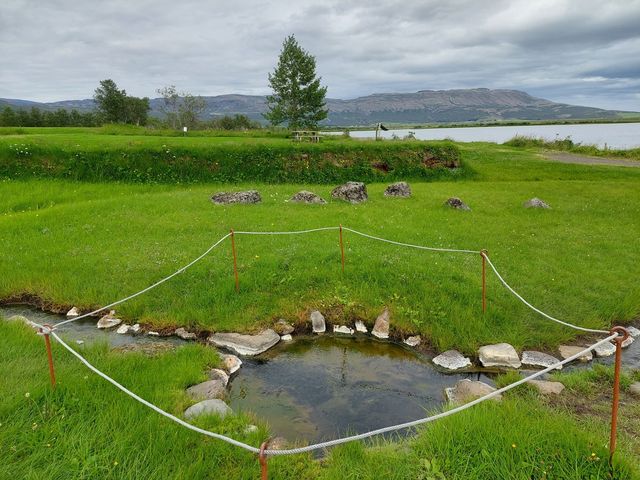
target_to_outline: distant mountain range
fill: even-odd
[[[357,126],[370,125],[380,122],[404,124],[523,120],[611,119],[619,117],[623,112],[557,103],[532,96],[522,91],[478,88],[454,90],[425,90],[414,93],[392,93],[374,94],[349,100],[327,99],[329,115],[324,124],[331,126]],[[244,114],[255,120],[263,120],[262,113],[266,111],[266,96],[226,95],[204,97],[206,106],[203,118],[210,119],[225,115]],[[27,108],[36,107],[47,110],[62,108],[83,111],[92,110],[95,106],[92,99],[62,101],[46,103],[0,98],[0,108],[9,105],[15,108]],[[161,116],[160,107],[162,98],[151,99],[152,115]]]

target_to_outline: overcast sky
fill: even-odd
[[[112,78],[131,95],[154,97],[156,88],[171,84],[191,93],[203,95],[268,93],[267,73],[273,69],[285,35],[293,33],[304,48],[316,56],[318,70],[331,98],[352,98],[372,93],[479,87],[520,89],[540,97],[573,104],[640,111],[640,0],[557,0],[325,1],[103,0],[0,0],[0,97],[48,101],[89,98],[101,79]]]

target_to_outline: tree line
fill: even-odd
[[[0,113],[0,126],[15,127],[65,127],[69,126],[90,127],[98,126],[102,124],[95,112],[80,112],[74,108],[70,111],[64,109],[59,109],[51,111],[47,110],[42,110],[36,107],[29,109],[14,109],[9,106],[5,106]]]
[[[178,92],[175,85],[166,86],[156,91],[161,97],[160,109],[164,116],[161,120],[148,116],[151,109],[149,98],[130,96],[111,79],[105,79],[100,82],[94,93],[95,112],[82,112],[59,109],[54,111],[42,110],[34,107],[29,110],[20,109],[14,110],[8,106],[0,113],[0,125],[25,127],[36,126],[94,126],[110,123],[118,123],[142,126],[147,125],[176,129],[190,129],[207,128],[231,130],[260,128],[261,124],[243,115],[227,116],[206,121],[201,119],[206,107],[205,98],[186,92]],[[267,97],[268,111],[262,116],[274,126],[285,124],[289,129],[316,128],[319,122],[325,119],[328,113],[325,100],[327,87],[319,85],[321,78],[317,76],[315,58],[300,46],[294,36],[290,35],[285,40],[274,72],[267,75],[273,93]]]

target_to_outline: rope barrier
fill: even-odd
[[[374,240],[395,245],[429,251],[453,253],[480,254],[487,262],[502,284],[523,303],[531,309],[548,319],[563,325],[581,331],[593,333],[609,333],[605,330],[593,329],[578,326],[555,318],[530,304],[509,285],[501,275],[484,250],[456,249],[424,246],[395,241],[372,235],[347,227],[339,226],[332,226],[294,231],[234,231],[227,234],[222,237],[202,254],[188,264],[182,267],[170,275],[142,290],[129,296],[82,315],[58,323],[53,326],[54,329],[65,324],[89,317],[127,301],[151,290],[181,273],[205,257],[216,247],[225,240],[234,235],[288,235],[305,234],[324,231],[348,231],[357,235]]]
[[[262,448],[258,448],[224,435],[206,430],[193,425],[169,413],[134,393],[98,369],[60,338],[56,331],[51,331],[51,335],[68,351],[93,372],[142,404],[180,425],[190,430],[228,443],[256,454],[271,456],[277,456],[298,454],[320,449],[325,449],[338,445],[368,438],[390,432],[413,427],[440,419],[458,413],[499,395],[551,371],[582,356],[603,344],[609,342],[619,336],[617,332],[599,341],[579,352],[540,371],[534,373],[520,380],[489,393],[470,402],[432,416],[408,422],[382,428],[359,434],[297,448],[278,450],[270,450]],[[40,329],[45,326],[37,325]]]
[[[230,233],[224,236],[211,246],[202,254],[188,264],[180,268],[170,275],[142,290],[129,296],[82,315],[58,323],[53,326],[53,329],[66,324],[94,315],[117,305],[121,304],[142,294],[145,293],[162,284],[184,271],[208,255],[210,252],[231,235]]]
[[[259,455],[263,476],[266,475],[266,457],[298,454],[331,447],[350,442],[366,439],[377,435],[414,427],[447,417],[465,410],[504,393],[520,385],[543,375],[584,355],[601,345],[616,339],[617,345],[616,355],[618,368],[621,339],[620,331],[613,329],[614,333],[579,352],[567,358],[511,384],[496,390],[465,404],[431,416],[354,435],[297,448],[278,450],[268,450],[266,441],[258,448],[224,435],[197,427],[175,416],[137,395],[97,368],[64,341],[54,330],[58,327],[91,316],[143,294],[164,283],[187,269],[202,259],[229,237],[234,238],[234,234],[255,235],[292,235],[334,230],[339,230],[341,249],[343,248],[342,235],[343,230],[374,240],[395,245],[429,251],[452,253],[481,254],[483,261],[483,312],[485,308],[485,285],[484,262],[486,261],[504,287],[529,308],[550,320],[581,331],[595,333],[611,333],[607,331],[581,327],[555,318],[530,304],[506,282],[484,250],[455,249],[423,246],[395,241],[367,234],[347,227],[324,227],[304,230],[271,232],[239,231],[232,231],[222,237],[199,256],[170,275],[136,293],[86,314],[60,322],[52,327],[31,322],[32,326],[36,327],[47,343],[52,384],[56,386],[49,342],[49,334],[90,370],[126,394],[147,407],[189,430],[217,439]],[[344,270],[344,253],[342,249],[342,262]],[[237,267],[235,267],[237,289]],[[626,338],[629,334],[622,329]],[[234,246],[234,266],[235,264],[235,244]],[[612,439],[615,433],[612,426]],[[615,405],[613,417],[615,422]]]
[[[320,231],[339,230],[340,227],[322,227],[318,228],[304,230],[292,231],[235,231],[234,234],[255,235],[290,235],[311,233]]]
[[[375,240],[400,246],[403,246],[416,249],[432,251],[453,253],[457,253],[480,254],[480,251],[463,249],[454,249],[434,247],[429,247],[405,243],[399,242],[378,237],[361,232],[347,227],[343,227],[344,231],[345,230],[364,237]]]
[[[593,329],[582,327],[560,320],[549,315],[532,305],[528,302],[520,295],[505,281],[489,258],[485,253],[481,253],[500,281],[514,296],[531,309],[548,319],[558,323],[581,331],[593,333],[610,333],[605,330]]]

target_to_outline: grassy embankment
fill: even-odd
[[[4,246],[0,255],[0,298],[32,295],[54,305],[88,307],[104,304],[138,290],[189,262],[232,228],[239,230],[291,230],[343,224],[365,232],[411,243],[457,248],[486,249],[510,282],[531,302],[559,317],[584,326],[605,328],[615,322],[632,320],[640,309],[640,289],[630,278],[637,274],[639,252],[634,248],[640,216],[639,172],[615,168],[550,164],[527,151],[485,144],[462,145],[463,172],[444,182],[449,174],[445,169],[434,176],[442,181],[413,184],[414,196],[406,200],[383,198],[384,183],[369,185],[370,201],[356,206],[335,201],[323,206],[296,205],[285,202],[294,192],[306,187],[328,198],[332,185],[242,183],[235,186],[101,183],[87,183],[40,179],[4,180],[0,185],[0,219]],[[329,320],[346,324],[360,317],[371,323],[385,304],[392,309],[393,325],[401,332],[423,334],[439,351],[456,347],[471,355],[480,344],[506,340],[519,348],[551,348],[574,337],[575,331],[548,322],[522,306],[489,275],[489,313],[480,314],[480,259],[472,255],[427,253],[378,243],[346,233],[347,267],[344,276],[340,271],[338,237],[334,231],[299,237],[238,237],[241,294],[234,293],[228,241],[193,269],[146,295],[121,306],[122,316],[158,325],[185,325],[211,330],[248,330],[270,325],[278,317],[304,322],[307,309],[318,308],[329,314]],[[259,188],[264,202],[256,206],[214,207],[207,197],[218,189]],[[379,155],[386,146],[401,153],[404,143],[335,142],[315,148],[353,149]],[[137,140],[125,137],[105,151],[110,155],[138,151]],[[445,199],[455,194],[471,205],[473,212],[458,212],[441,206]],[[524,210],[521,203],[536,195],[554,206],[550,211]],[[353,156],[370,169],[363,174],[383,175],[370,167],[371,157]],[[18,161],[47,166],[47,157],[33,156]],[[200,152],[217,152],[216,142],[202,145]],[[422,142],[410,142],[408,151],[414,153]],[[180,138],[152,140],[170,143]],[[86,145],[93,145],[95,138],[85,138]],[[58,147],[62,135],[51,141]],[[122,176],[129,177],[131,169],[124,169]]]
[[[49,479],[254,479],[260,474],[256,457],[226,444],[186,430],[141,406],[90,372],[54,343],[54,351],[59,384],[53,393],[49,387],[42,340],[24,325],[0,323],[0,336],[5,339],[0,354],[0,396],[0,478]],[[570,374],[577,389],[560,398],[579,397],[600,413],[585,416],[583,411],[573,411],[573,406],[552,405],[522,386],[498,404],[490,402],[418,429],[414,438],[395,441],[377,441],[368,447],[360,443],[334,448],[321,464],[306,455],[270,459],[270,479],[466,479],[592,479],[609,478],[629,480],[640,478],[637,466],[640,450],[637,434],[637,419],[640,409],[623,390],[618,454],[612,470],[608,467],[606,399],[602,398],[603,377],[595,385],[586,373]],[[83,347],[83,354],[109,374],[159,406],[179,415],[187,404],[184,387],[205,379],[206,368],[217,363],[213,350],[196,344],[154,357],[110,352],[103,346]],[[233,416],[221,421],[213,417],[197,419],[196,424],[258,446],[268,435],[266,426],[253,418]],[[260,425],[258,433],[243,433],[248,422]]]
[[[0,178],[54,178],[98,182],[188,183],[253,181],[263,183],[328,183],[357,178],[363,181],[382,181],[392,178],[410,178],[427,180],[463,177],[469,172],[465,169],[433,168],[442,165],[452,165],[458,160],[458,152],[451,142],[432,142],[428,144],[417,142],[386,144],[330,138],[319,144],[296,144],[285,138],[241,136],[231,137],[165,137],[150,135],[139,135],[136,130],[134,135],[113,135],[90,133],[60,133],[54,134],[32,133],[25,135],[0,135]]]
[[[634,318],[638,311],[639,288],[628,280],[637,276],[638,252],[632,247],[637,240],[640,175],[630,169],[550,164],[531,151],[485,144],[460,145],[467,180],[414,183],[414,198],[407,200],[384,199],[383,184],[370,185],[370,202],[355,207],[337,202],[317,207],[288,204],[284,200],[304,186],[328,197],[330,185],[239,185],[234,188],[259,187],[265,201],[259,206],[215,207],[208,202],[208,194],[224,186],[80,182],[31,178],[40,172],[0,183],[0,229],[4,248],[0,253],[0,298],[29,293],[54,304],[99,305],[139,289],[190,260],[231,227],[238,229],[293,229],[340,223],[402,241],[451,247],[486,248],[507,277],[528,298],[544,309],[577,324],[600,327]],[[184,324],[218,330],[259,328],[279,316],[304,319],[303,311],[312,306],[328,310],[341,322],[364,316],[370,322],[383,305],[391,305],[394,326],[424,335],[440,350],[453,346],[472,353],[481,342],[509,341],[518,347],[553,346],[572,337],[574,332],[547,323],[526,310],[490,279],[489,314],[481,316],[479,301],[479,259],[473,256],[452,256],[404,250],[347,236],[347,272],[340,274],[337,236],[328,233],[306,237],[238,237],[242,293],[234,293],[229,245],[166,285],[121,307],[123,316],[164,324]],[[258,469],[255,457],[182,430],[124,398],[120,393],[79,367],[78,362],[55,347],[61,388],[49,393],[41,340],[18,325],[0,325],[0,337],[7,339],[1,352],[0,477],[15,478],[254,478]],[[278,478],[366,478],[438,478],[426,461],[434,461],[448,478],[607,478],[606,418],[565,416],[566,407],[545,404],[525,391],[498,405],[482,406],[420,430],[416,439],[369,448],[356,444],[336,450],[321,466],[304,457],[271,461],[273,476]],[[204,378],[205,367],[218,361],[209,349],[195,345],[152,359],[109,352],[103,347],[87,348],[87,356],[122,382],[166,409],[179,414],[186,404],[183,388]],[[637,430],[624,431],[614,478],[637,478]],[[204,418],[201,424],[257,444],[266,435],[264,425],[256,437],[242,437],[247,418],[232,418],[222,423]],[[459,195],[474,208],[472,212],[450,211],[440,205],[450,195]],[[521,202],[537,195],[555,207],[549,211],[522,210]],[[138,139],[114,137],[112,149],[130,153]],[[586,380],[574,381],[604,405],[601,393]]]

